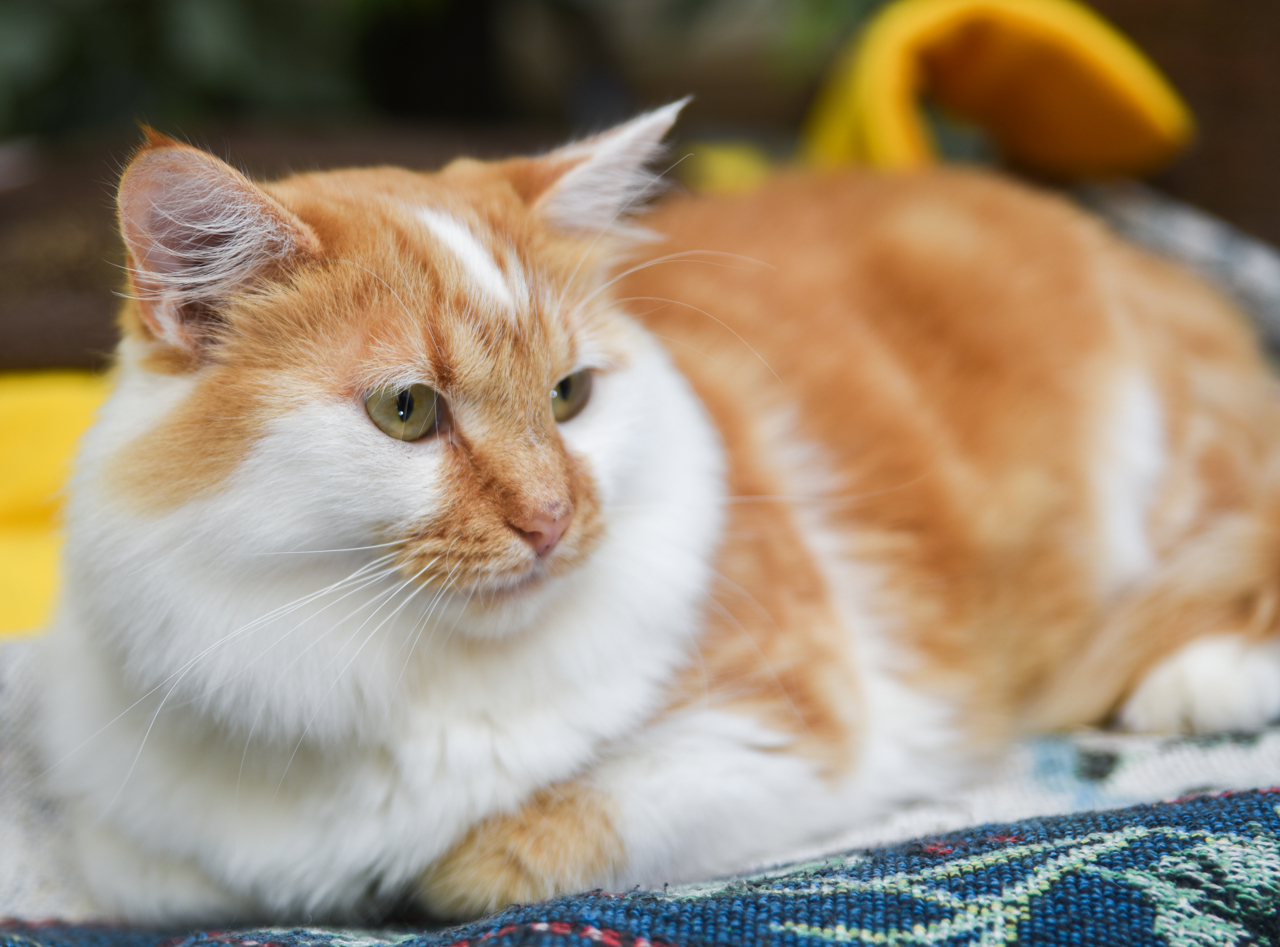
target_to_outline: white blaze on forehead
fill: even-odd
[[[451,216],[431,208],[420,208],[417,214],[434,235],[457,259],[476,290],[491,301],[506,308],[514,314],[516,303],[506,279],[489,251],[485,248],[468,227]]]

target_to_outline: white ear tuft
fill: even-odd
[[[121,230],[130,253],[130,276],[144,320],[157,336],[170,344],[194,351],[206,342],[220,302],[273,274],[291,259],[319,248],[310,229],[232,167],[208,154],[149,132],[150,140],[125,169],[117,196]]]
[[[657,190],[658,178],[646,166],[662,152],[662,140],[690,98],[686,97],[643,115],[594,137],[568,145],[547,156],[544,160],[571,165],[539,199],[536,206],[554,226],[596,234],[609,231],[626,231],[619,221]]]

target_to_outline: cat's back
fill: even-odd
[[[1079,429],[1089,402],[1112,383],[1124,328],[1113,297],[1114,244],[1098,224],[1058,199],[980,173],[946,171],[895,175],[860,172],[783,175],[750,196],[681,197],[660,208],[646,223],[665,237],[622,283],[621,294],[668,348],[726,430],[783,412],[792,436],[818,443],[837,472],[854,472],[862,489],[893,489],[931,470],[925,493],[954,495],[962,481],[977,488],[1013,472],[1015,458],[1035,457],[1043,471],[1071,468],[1087,432]],[[911,496],[904,506],[921,516],[920,496]]]
[[[1190,377],[1208,366],[1241,376],[1246,401],[1268,386],[1252,330],[1231,305],[1198,278],[1124,243],[1066,199],[989,174],[967,170],[935,170],[917,173],[791,173],[750,195],[679,197],[660,207],[646,223],[663,237],[619,284],[629,306],[667,343],[673,357],[721,418],[782,408],[795,412],[795,432],[821,441],[839,466],[855,462],[861,470],[889,444],[899,465],[913,447],[930,455],[930,469],[953,458],[978,476],[998,475],[1032,458],[1043,469],[1076,467],[1097,436],[1095,421],[1101,407],[1118,405],[1136,383],[1160,401],[1185,397]]]
[[[1260,455],[1273,450],[1274,401],[1249,328],[1231,307],[1196,278],[1124,244],[1065,199],[987,174],[949,170],[892,175],[857,172],[783,175],[751,195],[679,197],[660,207],[645,223],[664,237],[622,282],[620,295],[667,347],[717,421],[730,455],[732,494],[795,498],[791,521],[826,533],[875,564],[879,584],[897,591],[894,610],[933,666],[982,685],[998,708],[1024,701],[1089,633],[1107,596],[1137,580],[1195,519],[1165,516],[1181,474],[1203,466],[1193,452],[1211,450],[1234,457],[1220,483],[1195,484],[1199,501],[1210,505],[1249,493]],[[1218,387],[1211,406],[1197,394],[1207,377],[1236,379]],[[832,550],[832,539],[809,535],[808,548]],[[1194,428],[1213,432],[1196,445],[1187,433]]]
[[[879,362],[889,356],[912,372],[938,382],[979,371],[989,377],[1007,370],[1047,383],[1062,379],[1064,367],[1072,388],[1082,388],[1077,358],[1112,348],[1120,321],[1135,315],[1127,294],[1166,295],[1188,301],[1168,315],[1203,345],[1213,336],[1222,355],[1255,363],[1252,334],[1231,309],[1195,279],[1128,246],[1065,198],[980,171],[947,169],[895,174],[855,171],[782,174],[751,195],[682,196],[662,204],[645,222],[665,239],[646,250],[637,262],[662,261],[639,269],[623,281],[623,295],[664,295],[675,302],[637,307],[649,325],[684,334],[741,335],[793,391],[828,360],[849,364],[843,343],[876,343]],[[688,304],[706,304],[709,316],[691,316]]]

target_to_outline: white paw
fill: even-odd
[[[1154,666],[1137,686],[1119,713],[1120,726],[1132,731],[1190,733],[1255,730],[1280,716],[1280,641],[1250,642],[1235,633],[1197,638]]]

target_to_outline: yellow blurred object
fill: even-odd
[[[1184,149],[1194,133],[1193,116],[1174,90],[1141,52],[1087,7],[1069,0],[899,0],[878,13],[836,68],[809,115],[803,146],[808,158],[821,166],[857,162],[883,168],[911,168],[937,159],[920,106],[924,95],[945,110],[986,130],[1010,164],[1051,176],[1069,179],[1150,173]]]
[[[771,172],[772,163],[764,150],[750,143],[699,143],[694,143],[681,171],[681,176],[692,189],[706,193],[740,193],[752,190],[763,182]]]
[[[56,591],[59,539],[58,526],[60,499],[79,437],[91,423],[109,388],[106,378],[85,372],[56,371],[0,375],[0,636],[37,633],[49,619]]]

